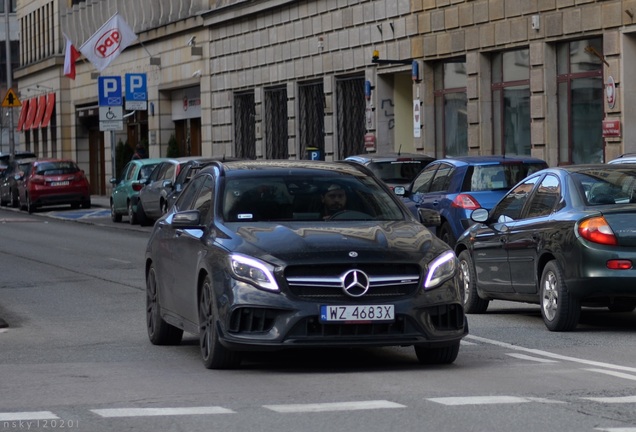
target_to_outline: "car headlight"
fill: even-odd
[[[279,288],[273,275],[274,267],[262,261],[242,255],[233,254],[230,258],[232,271],[237,278],[252,284],[259,288],[269,291],[279,291]]]
[[[457,268],[457,259],[453,251],[449,251],[439,256],[430,263],[428,272],[424,284],[424,289],[426,290],[434,288],[440,285],[444,281],[454,276]]]

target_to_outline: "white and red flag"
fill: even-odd
[[[76,76],[76,71],[75,64],[81,55],[79,51],[75,48],[70,39],[64,34],[66,42],[65,50],[64,71],[64,75],[74,80]]]
[[[102,71],[127,47],[137,40],[137,36],[123,18],[117,13],[116,13],[97,30],[80,48],[81,53],[93,64],[98,71]]]

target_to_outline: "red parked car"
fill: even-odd
[[[72,208],[91,208],[90,186],[85,174],[74,161],[67,159],[41,159],[33,161],[21,176],[18,182],[20,208],[32,213],[37,208],[43,206],[70,204]]]

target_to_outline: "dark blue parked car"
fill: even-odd
[[[470,218],[471,211],[478,208],[491,209],[505,194],[511,188],[530,174],[548,167],[544,160],[531,157],[495,156],[467,156],[462,157],[439,159],[429,164],[404,191],[396,190],[397,194],[402,196],[405,202],[415,214],[420,207],[439,211],[441,218],[441,225],[436,228],[437,236],[453,247],[457,238],[473,223]]]

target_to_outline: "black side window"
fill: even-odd
[[[208,225],[212,217],[212,210],[214,199],[214,182],[212,176],[200,176],[205,179],[202,186],[199,190],[198,194],[194,202],[193,209],[200,211],[200,221],[202,225]]]
[[[443,192],[448,190],[450,183],[451,176],[453,169],[452,165],[444,164],[440,164],[439,168],[436,172],[430,187],[429,192]]]
[[[519,219],[524,206],[528,200],[534,186],[540,177],[533,177],[524,182],[513,189],[502,199],[496,207],[491,215],[493,219],[499,222],[504,222]]]
[[[412,191],[414,193],[424,193],[428,192],[432,182],[434,174],[439,166],[439,164],[433,164],[428,166],[418,175],[413,184]]]
[[[195,198],[199,189],[201,186],[209,176],[202,176],[197,177],[190,182],[188,184],[184,190],[180,193],[178,198],[175,204],[176,210],[181,211],[188,210],[193,208]]]
[[[561,187],[558,177],[551,175],[547,175],[538,187],[536,192],[532,197],[529,203],[527,218],[529,218],[549,215],[560,201],[561,195]]]

